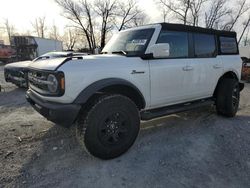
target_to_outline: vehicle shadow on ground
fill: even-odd
[[[8,107],[11,106],[26,106],[28,104],[26,100],[25,96],[27,89],[21,88],[17,88],[9,87],[12,89],[10,89],[6,87],[1,89],[3,90],[0,93],[0,106]]]
[[[248,161],[250,153],[246,148],[250,143],[250,129],[248,123],[250,120],[250,116],[239,116],[234,119],[226,119],[218,116],[214,113],[214,109],[210,108],[208,113],[206,109],[201,109],[194,111],[166,117],[148,122],[143,122],[141,131],[133,147],[126,153],[120,157],[112,160],[102,160],[92,157],[82,150],[74,136],[74,132],[57,126],[52,127],[41,137],[35,153],[31,157],[29,161],[24,165],[20,171],[20,175],[14,183],[14,187],[122,187],[191,187],[195,185],[198,187],[246,187],[250,185],[249,174],[250,176],[250,160]],[[239,144],[244,145],[246,150],[239,147]],[[237,134],[242,136],[240,137],[234,136]]]

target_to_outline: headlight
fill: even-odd
[[[56,93],[58,89],[58,81],[55,75],[51,74],[49,74],[47,79],[48,83],[48,90],[52,93]]]
[[[43,71],[29,70],[28,77],[29,83],[29,87],[37,92],[42,95],[47,96],[54,96],[59,97],[64,95],[65,89],[65,82],[64,73],[62,72],[47,72]]]

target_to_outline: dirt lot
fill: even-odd
[[[25,100],[25,90],[19,89],[12,85],[4,82],[3,77],[3,67],[0,66],[0,83],[5,90],[0,95],[0,187],[108,187],[168,187],[172,188],[185,187],[211,187],[215,188],[244,187],[250,187],[250,85],[245,89],[241,96],[241,107],[236,118],[228,119],[216,115],[214,109],[209,107],[186,113],[182,113],[143,123],[141,132],[134,146],[125,154],[117,159],[106,161],[100,160],[88,155],[77,144],[73,132],[50,123],[31,108]]]

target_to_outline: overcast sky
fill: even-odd
[[[61,10],[53,0],[1,0],[0,23],[1,26],[5,18],[8,18],[10,23],[14,25],[18,32],[24,32],[28,30],[33,31],[31,23],[35,18],[46,16],[46,23],[49,25],[53,25],[53,23],[60,28],[61,32],[68,21],[61,16]],[[144,9],[146,13],[150,16],[152,22],[158,22],[162,21],[160,17],[161,17],[159,11],[157,11],[157,7],[153,0],[139,0],[139,4],[140,8]]]
[[[1,4],[0,17],[0,41],[2,37],[5,41],[8,38],[5,36],[3,36],[4,26],[3,28],[4,19],[7,18],[11,24],[15,26],[17,32],[21,34],[27,34],[28,30],[30,34],[35,35],[35,33],[31,23],[38,17],[46,17],[46,26],[50,28],[54,24],[59,28],[59,32],[61,35],[64,33],[64,29],[66,25],[70,25],[68,20],[63,17],[61,8],[52,0],[0,0]],[[163,21],[161,14],[161,12],[157,6],[154,0],[137,0],[140,8],[148,15],[150,19],[150,23],[155,23]],[[238,37],[241,33],[242,29],[242,18],[239,23],[235,27],[236,32],[238,32]],[[234,6],[238,2],[235,0],[227,0],[228,5]],[[170,17],[170,22],[176,22],[176,20]],[[250,0],[246,1],[250,4]],[[209,5],[204,6],[209,8]],[[204,11],[202,14],[204,17]],[[247,16],[247,14],[244,15]]]

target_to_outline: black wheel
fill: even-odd
[[[226,78],[221,81],[218,86],[217,92],[216,105],[217,113],[224,116],[229,117],[234,117],[236,114],[238,110],[240,98],[240,92],[239,83],[238,81],[234,79],[230,79]]]
[[[119,156],[125,152],[131,147],[135,140],[138,134],[140,126],[140,118],[138,110],[136,106],[133,101],[128,98],[124,96],[118,95],[109,95],[97,98],[91,105],[89,109],[90,110],[86,110],[80,115],[77,127],[77,136],[79,141],[84,144],[85,148],[94,156],[102,159],[109,159],[114,158]]]

